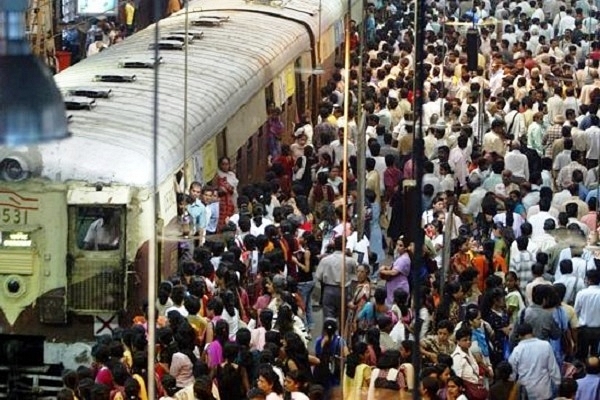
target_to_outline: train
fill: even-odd
[[[147,296],[148,244],[155,231],[158,235],[158,277],[165,278],[176,272],[180,236],[176,196],[191,181],[207,182],[215,175],[219,156],[229,156],[242,183],[263,177],[267,167],[265,125],[270,107],[278,106],[289,136],[299,113],[315,109],[320,99],[319,88],[328,76],[320,72],[333,69],[334,62],[342,57],[346,15],[360,24],[363,11],[363,1],[329,0],[199,0],[190,2],[187,8],[158,22],[158,36],[155,24],[55,75],[55,80],[65,99],[71,137],[60,141],[20,147],[0,147],[0,339],[29,335],[44,338],[44,363],[60,363],[69,368],[92,362],[89,345],[96,337],[130,324],[132,315],[140,313]],[[94,246],[94,229],[99,223],[115,235],[110,245]],[[156,173],[159,181],[154,187],[154,122],[158,133]],[[154,72],[158,71],[157,102],[158,118],[154,120]]]

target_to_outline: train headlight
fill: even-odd
[[[26,286],[24,280],[19,276],[11,275],[6,278],[4,282],[4,288],[5,294],[9,297],[19,297],[24,294],[26,290]]]
[[[28,178],[31,174],[29,166],[27,162],[23,158],[16,156],[12,156],[4,159],[0,162],[0,179],[7,181],[14,182],[21,181]]]

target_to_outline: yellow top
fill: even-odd
[[[134,6],[129,2],[125,4],[125,17],[126,25],[129,25],[127,26],[133,25],[135,10]]]

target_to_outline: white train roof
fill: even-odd
[[[205,16],[230,17],[219,27],[189,27],[194,31],[202,30],[205,36],[188,47],[188,123],[191,128],[188,137],[188,148],[190,153],[224,128],[229,118],[279,74],[303,52],[310,49],[310,39],[305,24],[318,36],[319,0],[284,0],[279,7],[247,3],[241,0],[201,0],[190,3],[189,21]],[[41,152],[41,176],[53,180],[117,183],[138,186],[147,186],[152,184],[152,150],[154,70],[119,68],[119,62],[127,58],[134,61],[150,60],[155,54],[150,47],[154,42],[155,29],[153,25],[122,42],[69,68],[54,77],[61,91],[82,88],[111,90],[111,98],[95,100],[95,108],[68,112],[73,118],[69,126],[72,136],[66,140],[33,146]],[[159,100],[158,179],[162,182],[182,164],[183,147],[184,73],[184,52],[179,50],[160,50],[163,63],[159,69]],[[342,18],[345,0],[322,0],[322,31]],[[183,11],[159,22],[160,34],[184,30],[185,15]],[[135,82],[96,82],[93,77],[106,74],[135,75]]]

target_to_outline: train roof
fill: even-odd
[[[203,37],[189,45],[188,54],[188,156],[224,128],[231,117],[300,55],[311,48],[309,29],[317,37],[320,3],[322,8],[322,31],[343,17],[345,0],[285,0],[277,7],[236,0],[202,0],[190,2],[189,22],[203,18],[202,26],[190,26],[190,31],[203,31]],[[153,63],[155,29],[152,25],[121,42],[57,74],[54,79],[64,93],[74,89],[94,92],[101,97],[110,93],[110,97],[81,102],[81,110],[69,111],[71,137],[65,140],[33,146],[41,152],[41,176],[56,181],[77,181],[113,183],[144,187],[152,184],[154,70],[150,68],[119,68],[121,62]],[[160,50],[162,62],[159,68],[158,149],[158,177],[161,182],[183,164],[184,84],[184,50]],[[179,34],[185,30],[185,12],[181,11],[159,22],[160,36],[173,32]],[[177,47],[177,40],[169,40],[161,45]],[[112,82],[97,81],[99,75]],[[72,101],[77,105],[81,98],[73,97]]]

